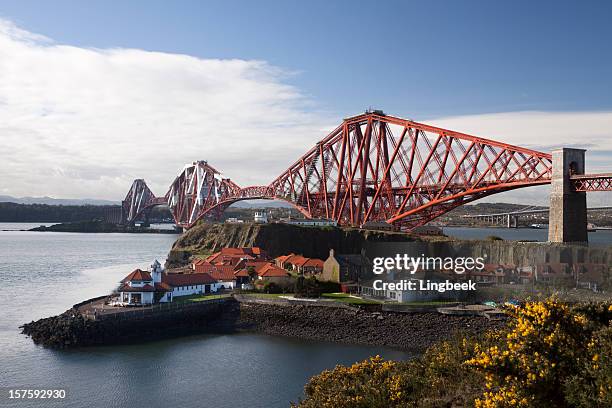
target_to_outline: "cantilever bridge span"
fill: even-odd
[[[164,204],[169,206],[177,225],[189,228],[202,218],[218,218],[226,208],[237,201],[249,199],[277,199],[290,203],[307,217],[325,218],[337,221],[341,225],[361,226],[372,221],[384,221],[407,230],[426,223],[460,205],[497,193],[514,189],[551,183],[553,176],[553,159],[551,154],[465,134],[387,115],[378,110],[347,119],[268,185],[242,188],[204,161],[198,161],[186,166],[173,182],[164,197],[156,197],[142,179],[135,180],[123,203],[124,220],[130,223],[153,206]],[[580,191],[612,191],[612,174],[580,175],[571,175],[573,190]]]

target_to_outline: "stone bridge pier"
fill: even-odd
[[[550,200],[549,217],[549,229],[548,242],[588,242],[587,225],[587,213],[586,192],[575,192],[569,176],[585,174],[585,149],[562,148],[552,152],[553,166]]]

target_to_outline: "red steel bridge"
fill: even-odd
[[[240,187],[205,161],[198,161],[184,167],[163,197],[156,197],[142,179],[135,180],[123,203],[124,222],[132,222],[155,205],[168,205],[178,226],[189,228],[202,219],[216,219],[234,202],[249,199],[269,199],[282,200],[292,205],[308,218],[324,218],[337,221],[339,225],[361,226],[373,221],[384,221],[406,230],[422,225],[459,206],[490,195],[519,188],[552,183],[553,161],[550,154],[386,115],[380,111],[369,111],[364,114],[348,118],[268,185]],[[612,191],[612,174],[571,175],[571,186],[576,192],[597,191]]]

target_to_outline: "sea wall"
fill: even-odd
[[[166,308],[155,309],[135,308],[126,312],[111,314],[100,314],[94,318],[90,315],[79,312],[79,307],[74,307],[59,315],[24,324],[22,328],[22,333],[30,336],[35,343],[55,348],[68,348],[101,345],[122,344],[131,343],[203,332],[214,326],[216,330],[222,328],[226,325],[233,328],[233,321],[230,314],[236,304],[235,300],[230,298],[188,303]],[[90,301],[86,301],[74,306],[82,306]],[[220,321],[224,321],[224,325],[216,325]]]
[[[316,304],[260,301],[227,298],[211,301],[196,302],[176,308],[159,311],[136,310],[92,319],[73,308],[58,316],[43,319],[23,325],[23,333],[31,337],[35,343],[54,348],[69,348],[142,342],[197,333],[229,333],[243,331],[310,340],[392,347],[419,352],[435,342],[451,337],[455,333],[476,333],[498,327],[503,323],[476,316],[448,316],[433,312],[401,313],[374,311],[342,304]]]

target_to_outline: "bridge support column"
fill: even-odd
[[[588,242],[587,225],[587,214],[586,193],[573,191],[570,182],[570,174],[585,174],[585,150],[581,149],[563,148],[552,152],[553,168],[550,198],[549,221],[549,242]]]

